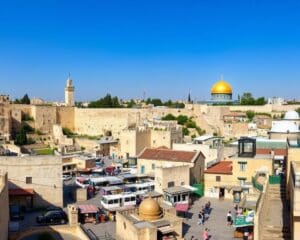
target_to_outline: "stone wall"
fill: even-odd
[[[155,191],[159,192],[159,193],[163,194],[163,189],[169,188],[168,187],[168,183],[170,182],[174,182],[174,186],[189,185],[190,183],[190,177],[189,170],[190,166],[188,165],[182,166],[162,167],[156,167],[155,170]]]
[[[4,171],[8,173],[9,183],[9,188],[15,188],[34,189],[34,196],[33,203],[34,207],[54,205],[57,206],[62,206],[63,204],[62,163],[62,159],[57,156],[32,156],[28,157],[0,157],[0,170]],[[32,183],[26,183],[26,177],[32,177]]]
[[[75,129],[75,123],[74,125],[75,119],[75,108],[73,107],[57,107],[57,124],[60,124],[64,129],[64,127],[68,128],[72,131],[76,130]]]
[[[1,208],[0,215],[0,240],[7,240],[8,238],[8,233],[9,215],[9,207],[8,188],[8,184],[7,173],[5,173],[2,171],[0,171],[0,204]]]

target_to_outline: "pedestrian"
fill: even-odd
[[[198,225],[203,224],[203,219],[204,217],[201,211],[199,211],[198,218]]]
[[[191,240],[195,240],[194,236],[192,235],[190,239]]]
[[[208,230],[209,232],[208,228],[205,228],[205,229],[202,236],[203,238],[203,240],[208,240],[209,238]]]
[[[227,214],[227,225],[232,225],[233,221],[232,215],[230,210]]]
[[[202,225],[204,225],[206,219],[205,214],[205,212],[203,211],[201,211],[202,217]]]
[[[243,234],[243,240],[248,240],[249,238],[249,233],[247,229],[246,229]]]

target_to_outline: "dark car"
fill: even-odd
[[[66,214],[64,211],[60,210],[56,210],[52,211],[49,211],[42,215],[37,217],[36,219],[37,223],[42,224],[50,224],[48,225],[57,224],[63,224],[67,223],[68,219]]]
[[[9,210],[10,208],[10,220],[13,221],[23,220],[24,219],[24,215],[23,213],[20,205],[10,205]]]

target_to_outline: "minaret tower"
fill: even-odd
[[[65,90],[65,105],[68,106],[74,106],[75,104],[74,98],[74,94],[75,86],[74,88],[73,84],[70,74],[69,75],[67,80],[67,84]]]

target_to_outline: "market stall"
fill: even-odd
[[[98,222],[99,220],[99,216],[100,212],[99,208],[94,205],[90,204],[85,204],[87,205],[78,205],[79,213],[79,222],[84,223],[91,223]]]

